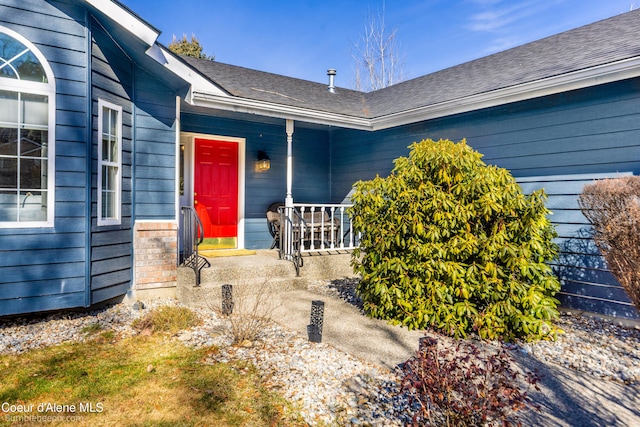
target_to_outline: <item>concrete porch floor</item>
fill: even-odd
[[[201,270],[201,287],[208,287],[237,282],[250,283],[263,281],[267,278],[274,281],[281,281],[307,283],[309,281],[324,279],[330,279],[355,276],[350,265],[351,253],[347,252],[304,256],[304,266],[300,268],[300,276],[297,277],[293,263],[279,258],[277,250],[257,250],[255,255],[248,255],[224,257],[220,256],[207,258],[212,266]],[[178,267],[178,286],[193,286],[195,282],[195,275],[191,268]]]
[[[295,268],[293,263],[279,258],[278,250],[257,250],[255,255],[250,255],[207,258],[211,266],[201,270],[201,281],[200,286],[195,286],[195,274],[192,268],[179,267],[177,280],[176,297],[184,304],[195,307],[205,305],[204,302],[218,299],[223,284],[254,286],[258,289],[266,285],[277,286],[280,291],[289,290],[306,290],[309,283],[319,280],[328,280],[354,276],[353,270],[350,264],[352,254],[347,252],[322,255],[312,255],[304,257],[304,266],[300,268],[300,275],[296,276]]]

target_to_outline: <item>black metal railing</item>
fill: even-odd
[[[196,282],[194,286],[200,286],[201,269],[211,266],[209,261],[198,254],[198,246],[203,242],[204,236],[204,228],[194,208],[189,206],[182,206],[181,211],[183,216],[182,237],[182,249],[181,253],[180,264],[186,267],[190,267],[194,270]]]
[[[300,269],[304,264],[301,252],[301,239],[300,234],[302,230],[301,225],[305,222],[297,209],[290,207],[281,207],[277,208],[280,215],[279,240],[279,252],[280,258],[293,262],[296,272],[296,276],[300,276]]]

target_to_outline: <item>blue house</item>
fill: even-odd
[[[393,159],[408,154],[408,144],[426,138],[467,139],[468,144],[485,155],[486,162],[510,169],[526,192],[545,187],[564,251],[555,268],[564,283],[560,297],[564,306],[630,318],[640,317],[603,262],[589,237],[587,223],[578,210],[576,197],[584,185],[598,178],[640,173],[640,11],[634,11],[370,93],[335,87],[333,70],[326,85],[220,63],[174,55],[157,42],[158,31],[120,3],[106,0],[29,1],[3,0],[0,6],[0,136],[0,315],[89,306],[127,294],[172,294],[185,243],[180,234],[186,227],[181,207],[192,207],[202,221],[205,236],[219,246],[252,249],[269,248],[273,242],[264,213],[277,201],[299,211],[326,210],[338,217],[355,181],[389,173]],[[328,226],[332,245],[351,245]]]
[[[165,274],[166,280],[175,281],[177,213],[176,177],[178,97],[185,97],[188,83],[166,68],[156,41],[159,32],[119,4],[108,1],[36,1],[2,0],[0,7],[0,315],[89,306],[128,293],[134,282],[134,259],[152,251],[133,248],[132,242],[137,234],[142,246],[154,244],[162,253],[147,262],[157,264],[160,269],[172,266]],[[137,281],[144,287],[144,276]],[[172,237],[157,239],[164,233]]]

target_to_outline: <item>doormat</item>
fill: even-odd
[[[199,250],[197,254],[207,257],[224,257],[239,256],[256,255],[256,250],[238,249],[206,249],[204,250]]]
[[[203,250],[216,249],[233,249],[237,248],[237,237],[231,237],[229,238],[204,238],[202,243],[198,246]]]

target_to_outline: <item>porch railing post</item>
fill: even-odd
[[[285,199],[285,205],[288,209],[293,207],[292,183],[293,179],[293,165],[292,144],[293,142],[292,137],[294,130],[294,123],[292,119],[287,119],[286,122],[287,146],[287,191]]]

